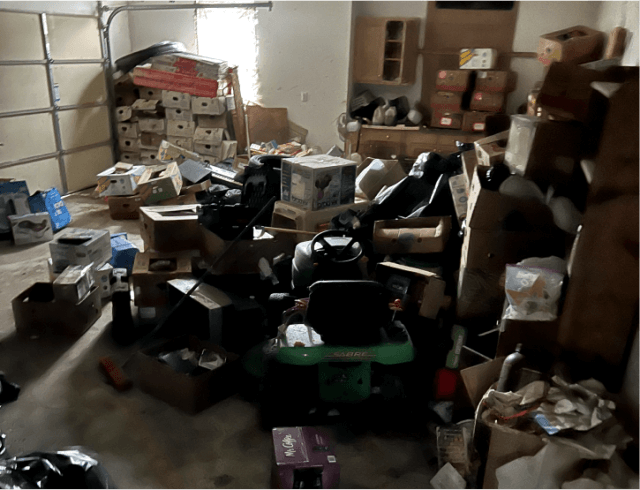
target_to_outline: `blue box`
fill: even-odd
[[[29,214],[29,208],[28,203],[29,193],[26,181],[4,181],[0,178],[0,233],[7,233],[11,231],[11,226],[8,220],[8,215],[22,215]]]
[[[132,273],[135,258],[139,250],[132,243],[127,240],[127,233],[119,233],[111,235],[112,258],[109,263],[115,268],[127,268],[128,274]]]
[[[71,216],[57,189],[55,187],[45,191],[39,191],[29,198],[29,205],[33,213],[42,212],[48,212],[51,218],[52,229],[55,232],[67,226],[71,221]]]

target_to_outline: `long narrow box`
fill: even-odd
[[[156,206],[140,208],[141,236],[145,244],[145,249],[161,252],[176,252],[182,250],[198,249],[200,243],[201,231],[197,213],[198,205],[180,205],[176,206]]]
[[[98,268],[110,260],[112,255],[110,237],[108,230],[100,230],[73,228],[67,228],[58,234],[49,245],[54,271],[61,272],[70,265],[85,265],[94,264],[94,268]]]

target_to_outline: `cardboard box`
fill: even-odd
[[[570,62],[576,64],[580,64],[592,61],[598,60],[602,57],[604,46],[604,33],[595,30],[588,27],[579,25],[564,29],[540,36],[537,53],[538,53],[538,59],[543,65],[548,66],[555,62]]]
[[[61,272],[70,265],[86,265],[93,264],[93,268],[98,268],[106,262],[110,261],[112,256],[109,231],[105,230],[99,230],[75,228],[67,228],[59,233],[49,245],[50,253],[53,263],[55,272]]]
[[[201,234],[197,211],[199,205],[184,205],[182,206],[157,206],[140,208],[141,230],[141,236],[145,244],[145,249],[161,252],[174,252],[182,250],[199,249]]]
[[[99,287],[94,286],[82,302],[76,304],[54,299],[53,283],[36,283],[12,300],[12,306],[17,333],[26,336],[48,334],[56,336],[60,335],[72,337],[79,337],[101,316],[102,306]]]
[[[236,329],[240,326],[233,322],[233,306],[232,299],[224,292],[208,284],[202,283],[195,290],[174,313],[169,321],[175,320],[179,329],[182,323],[180,320],[188,316],[193,327],[191,333],[202,339],[206,339],[219,345],[226,345],[224,331],[230,328]],[[173,306],[178,303],[194,285],[197,279],[175,279],[167,282],[170,302]]]
[[[482,111],[487,112],[500,113],[504,111],[505,103],[505,95],[502,93],[488,92],[474,91],[471,100],[469,108],[473,111]]]
[[[216,163],[222,160],[222,145],[215,145],[208,143],[203,144],[201,143],[194,143],[194,149],[197,154],[204,155],[211,157],[213,161],[207,162],[207,159],[203,157],[202,159],[205,163],[209,163],[211,164]]]
[[[503,132],[475,141],[474,145],[478,162],[479,165],[490,166],[503,161],[506,151],[506,146],[509,134],[509,131],[503,131]]]
[[[461,113],[462,93],[458,92],[435,92],[431,97],[430,106],[433,109],[445,112],[456,113]]]
[[[138,139],[139,134],[138,123],[133,123],[121,122],[117,124],[118,132],[119,137],[129,138],[134,139]]]
[[[234,140],[227,140],[222,142],[221,147],[221,154],[220,156],[221,160],[225,160],[235,158],[237,151],[238,142]]]
[[[74,305],[81,302],[90,292],[94,284],[94,277],[91,265],[83,266],[72,266],[67,267],[53,282],[53,287],[54,299],[57,301],[68,302]]]
[[[448,216],[438,217],[414,218],[374,221],[373,244],[376,253],[383,254],[434,253],[442,252],[445,248],[451,228],[451,218]]]
[[[462,131],[471,132],[484,132],[486,128],[486,117],[495,114],[489,112],[469,111],[465,111],[463,115],[461,127]]]
[[[163,141],[160,146],[158,150],[158,160],[163,161],[175,161],[178,163],[182,163],[185,159],[200,160],[199,154],[184,149],[172,144],[167,141]]]
[[[189,138],[173,136],[168,136],[167,139],[168,142],[176,146],[184,149],[190,151],[194,151],[194,142],[193,138]]]
[[[12,229],[8,220],[8,216],[16,214],[20,215],[29,214],[30,210],[28,200],[29,196],[29,192],[26,181],[16,181],[11,180],[7,181],[0,181],[0,233],[7,233]]]
[[[227,128],[227,119],[226,115],[215,116],[207,115],[197,115],[197,128]]]
[[[226,101],[225,97],[217,97],[213,98],[201,97],[192,97],[192,109],[194,114],[213,115],[223,115],[226,111]]]
[[[142,176],[146,169],[145,165],[136,166],[127,163],[119,162],[114,166],[97,175],[98,180],[96,189],[100,196],[125,196],[135,194]]]
[[[141,99],[162,101],[162,90],[160,89],[148,87],[139,87],[139,91]]]
[[[189,54],[168,54],[164,55],[153,57],[152,66],[154,69],[180,73],[191,73],[196,77],[215,80],[224,76],[228,73],[228,64],[226,61]]]
[[[133,138],[121,136],[118,139],[118,143],[120,151],[134,152],[138,152],[140,149],[140,140],[137,138]]]
[[[393,185],[407,176],[398,160],[386,160],[367,158],[356,170],[357,175],[356,182],[356,192],[360,192],[365,199],[373,200],[383,187]],[[375,160],[376,163],[372,165]]]
[[[182,187],[181,192],[181,196],[186,195],[190,195],[194,194],[208,190],[212,186],[211,181],[207,179],[204,181],[197,184],[187,185]],[[184,179],[184,174],[183,177]]]
[[[496,49],[480,48],[472,49],[466,48],[460,49],[459,64],[460,69],[477,70],[489,70],[494,68],[497,63],[498,53]]]
[[[192,111],[180,108],[166,108],[166,119],[171,120],[191,122],[195,121],[194,120],[194,116]]]
[[[411,283],[407,293],[409,298],[406,307],[406,311],[411,314],[417,313],[418,315],[426,318],[435,319],[440,309],[444,299],[444,292],[446,283],[434,273],[421,269],[406,266],[390,262],[381,262],[376,269],[376,280],[385,285],[392,274],[396,274],[409,277],[411,278]]]
[[[466,182],[466,177],[463,175],[456,175],[449,178],[449,184],[459,225],[461,226],[463,221],[466,217],[467,211],[468,195],[469,189]]]
[[[157,150],[163,140],[166,139],[166,134],[149,132],[151,133],[143,132],[140,137],[140,145],[141,149],[154,150],[157,154]]]
[[[478,71],[476,75],[475,87],[474,90],[485,93],[499,92],[503,93],[510,92],[515,88],[516,76],[514,72],[504,71]]]
[[[162,90],[162,105],[166,108],[178,108],[182,109],[191,110],[191,98],[189,94],[175,91],[167,90]]]
[[[196,127],[195,122],[194,122],[167,120],[167,135],[185,138],[193,138]]]
[[[463,164],[462,168],[465,178],[466,185],[468,194],[470,192],[471,184],[475,171],[478,161],[477,156],[475,150],[471,150],[462,153],[461,156],[462,164]]]
[[[218,85],[215,80],[205,80],[194,77],[176,73],[169,73],[136,67],[134,70],[134,83],[140,86],[169,91],[176,93],[207,97],[217,97]]]
[[[32,243],[36,243],[49,241],[53,239],[53,233],[50,216],[46,211],[39,213],[31,213],[23,215],[12,215],[8,216],[15,245],[22,245]]]
[[[138,123],[139,128],[141,132],[153,133],[160,134],[166,134],[166,124],[165,119],[157,118],[139,118]]]
[[[462,115],[438,110],[433,110],[430,125],[430,127],[436,128],[453,129],[460,129],[462,125]]]
[[[203,410],[237,392],[239,386],[240,368],[237,355],[227,351],[212,343],[200,340],[193,336],[183,336],[143,350],[135,354],[136,367],[134,377],[136,383],[142,391],[171,405],[187,413],[194,414]],[[216,369],[194,376],[176,372],[168,365],[157,359],[158,354],[176,351],[186,347],[198,353],[204,350],[214,351],[226,359],[226,363]]]
[[[288,158],[282,160],[282,171],[281,200],[295,205],[303,209],[316,210],[347,204],[354,202],[355,192],[355,182],[356,162],[326,155],[316,155],[314,156]]]
[[[224,129],[220,128],[196,128],[193,138],[195,143],[202,144],[209,144],[217,146],[221,145],[224,137]]]
[[[144,201],[142,197],[137,195],[132,196],[110,196],[108,199],[109,212],[111,219],[118,220],[135,220],[139,219],[139,208],[144,205]]]
[[[439,70],[436,79],[436,90],[440,91],[457,92],[466,92],[470,87],[470,72],[463,70]]]
[[[173,162],[166,165],[156,165],[146,168],[138,183],[138,193],[143,199],[145,204],[149,204],[179,196],[182,185],[182,180],[177,163]]]
[[[57,189],[54,187],[45,191],[37,191],[33,196],[29,197],[29,205],[32,212],[37,213],[46,212],[50,215],[52,230],[55,232],[63,228],[69,224],[71,220],[71,216],[64,203]]]
[[[111,282],[113,275],[114,267],[107,263],[101,267],[93,271],[94,281],[96,285],[100,291],[100,295],[104,303],[105,299],[111,298],[112,294],[111,287]],[[52,261],[51,263],[51,271],[52,269]]]
[[[141,163],[142,163],[146,166],[151,165],[157,163],[157,150],[141,150],[140,157]]]
[[[140,307],[159,307],[168,303],[168,298],[166,290],[166,284],[170,279],[187,278],[191,277],[192,271],[192,252],[183,251],[174,253],[144,252],[136,254],[133,270],[131,277],[134,290],[135,304]],[[165,266],[161,271],[153,271],[159,264]]]
[[[579,163],[583,150],[583,129],[580,125],[569,122],[546,121],[536,117],[521,115],[513,115],[511,119],[511,126],[504,160],[512,171],[535,182],[545,189],[548,185],[569,184],[573,176],[575,167]]]

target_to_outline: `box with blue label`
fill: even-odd
[[[23,215],[31,213],[28,203],[29,193],[26,181],[19,181],[0,179],[0,233],[7,233],[11,230],[11,226],[8,220],[8,216],[13,215]]]
[[[112,256],[110,264],[114,268],[123,268],[127,269],[128,273],[131,274],[136,255],[139,251],[127,238],[127,234],[124,233],[111,234],[111,242]]]
[[[50,214],[52,228],[54,232],[58,231],[68,225],[71,220],[71,216],[57,189],[55,187],[45,191],[37,191],[34,195],[29,198],[29,205],[33,213],[37,213],[46,212]]]
[[[313,211],[353,203],[355,198],[356,163],[352,161],[327,155],[315,155],[304,157],[290,158],[282,160],[281,187],[281,200],[292,204],[300,208]]]

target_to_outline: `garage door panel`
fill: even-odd
[[[36,14],[31,14],[7,12],[0,12],[0,60],[4,61],[11,60],[42,60],[45,58],[39,16]]]
[[[0,66],[0,79],[2,82],[2,89],[0,92],[0,112],[11,112],[23,110],[39,109],[50,107],[50,100],[47,77],[47,71],[45,66],[41,65],[30,65],[26,66]]]
[[[102,59],[99,27],[97,18],[74,17],[53,15],[48,15],[47,20],[51,55],[54,60],[87,59]]]
[[[32,194],[38,190],[45,190],[55,186],[62,193],[62,183],[60,177],[58,159],[48,159],[46,160],[23,164],[16,166],[0,169],[0,178],[14,178],[18,180],[26,180],[29,190]]]
[[[56,151],[51,113],[32,115],[0,118],[0,163],[9,162],[29,157],[51,153]]]
[[[104,73],[101,65],[97,64],[90,64],[88,65],[54,65],[53,70],[54,83],[58,86],[60,100],[59,105],[63,106],[105,102],[107,98]]]
[[[106,169],[113,165],[113,159],[111,146],[100,147],[65,155],[65,164],[68,188],[69,192],[72,192],[96,185],[96,175]]]
[[[110,132],[108,112],[108,108],[104,106],[84,109],[60,111],[59,116],[60,131],[63,149],[67,150],[106,141],[110,139]]]

